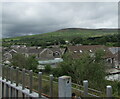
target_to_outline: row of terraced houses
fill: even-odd
[[[12,45],[12,46],[8,48],[9,47],[2,47],[3,59],[2,59],[4,63],[9,63],[9,60],[12,59],[13,55],[19,53],[20,53],[26,56],[27,57],[31,55],[35,55],[36,59],[42,64],[43,62],[44,66],[46,64],[50,64],[50,63],[50,61],[52,65],[56,65],[57,61],[58,63],[65,60],[62,60],[62,57],[65,53],[70,52],[71,52],[71,53],[74,59],[75,58],[79,58],[81,57],[83,53],[88,52],[92,58],[92,55],[93,57],[95,53],[98,49],[102,49],[105,53],[104,57],[103,57],[106,61],[110,67],[115,68],[120,68],[120,58],[119,60],[120,52],[120,47],[107,47],[103,45],[73,45],[75,46],[70,45],[65,48],[61,48],[58,46],[54,46],[47,48],[35,47],[37,46],[32,47],[28,47],[25,45]],[[49,62],[47,62],[48,60]]]

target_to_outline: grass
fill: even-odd
[[[90,43],[85,41],[86,40],[88,39],[86,38],[93,37],[99,37],[108,36],[116,34],[118,34],[118,30],[116,29],[66,29],[64,30],[60,30],[53,32],[46,33],[33,35],[25,36],[18,37],[8,38],[4,38],[2,44],[4,45],[2,46],[10,47],[12,45],[24,45],[24,44],[28,46],[40,46],[44,47],[56,44],[59,42],[62,44],[66,44],[65,43],[66,40],[70,42],[77,37],[82,37],[84,39],[84,43],[87,44],[85,43],[89,44]],[[114,45],[117,43],[113,44]]]
[[[101,30],[97,29],[99,30],[94,29],[88,30],[90,29],[68,29],[64,30],[61,30],[53,32],[46,33],[33,35],[26,36],[16,37],[3,39],[6,41],[16,40],[31,39],[29,38],[33,39],[31,38],[41,39],[56,38],[57,37],[58,39],[58,37],[62,38],[66,40],[69,40],[73,38],[74,37],[79,37],[77,36],[86,37],[98,37],[106,35],[112,35],[118,33],[118,31],[114,29],[113,30],[111,29]]]

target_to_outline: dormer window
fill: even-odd
[[[78,50],[80,51],[81,54],[82,52],[82,50]]]
[[[57,55],[61,54],[57,51],[54,53]]]
[[[57,51],[53,53],[53,56],[60,56],[60,53]]]
[[[77,53],[77,51],[74,51],[74,53]]]
[[[91,52],[92,54],[92,50],[88,50]]]

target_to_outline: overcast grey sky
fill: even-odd
[[[80,2],[74,2],[64,3],[66,2],[60,3],[62,2],[55,3],[51,2],[51,3],[46,2],[42,3],[42,2],[37,3],[29,2],[24,3],[26,2],[19,3],[21,2],[15,3],[12,2],[10,3],[7,2],[2,4],[2,36],[5,37],[10,37],[19,36],[36,34],[49,32],[54,31],[65,28],[117,28],[118,26],[118,3],[116,2],[108,2],[104,3],[96,2],[84,2],[86,3]]]

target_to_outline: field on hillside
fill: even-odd
[[[27,38],[27,39],[30,38],[42,39],[53,38],[57,38],[55,37],[61,38],[65,40],[69,40],[75,37],[81,36],[82,37],[96,37],[100,36],[109,35],[117,34],[119,32],[115,29],[64,29],[60,30],[53,32],[46,33],[34,35],[29,36],[25,36],[17,37],[4,39],[7,41],[12,40],[21,40]]]
[[[59,43],[64,45],[66,40],[73,43],[74,42],[76,43],[74,44],[79,44],[79,43],[87,45],[85,44],[104,44],[102,43],[103,41],[106,46],[106,44],[112,46],[117,46],[119,45],[115,43],[114,39],[116,39],[114,35],[114,34],[118,34],[118,30],[116,29],[88,29],[72,28],[66,28],[68,29],[63,29],[53,32],[46,33],[34,35],[29,36],[25,36],[10,38],[4,38],[2,44],[4,45],[2,46],[18,45],[24,44],[28,46],[40,46],[44,47],[56,44],[58,45]],[[94,39],[96,38],[101,38],[99,39],[93,40]],[[91,40],[87,39],[90,38],[92,38],[92,40]],[[82,37],[82,42],[80,41],[81,39]],[[109,36],[114,36],[112,37]]]

